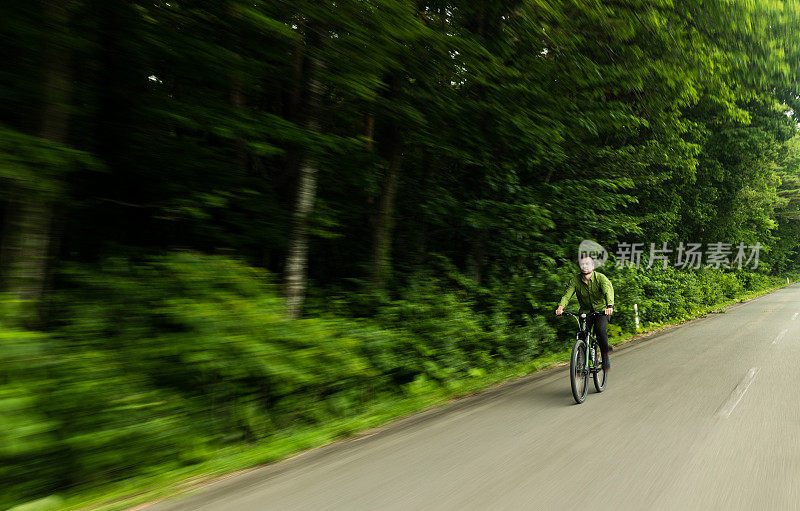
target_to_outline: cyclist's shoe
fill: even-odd
[[[611,352],[615,351],[614,350],[614,347],[609,343],[608,351]]]
[[[610,366],[610,361],[608,355],[609,354],[605,354],[604,353],[602,362],[603,368],[603,369],[606,373],[609,372]]]

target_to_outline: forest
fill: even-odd
[[[0,510],[37,502],[37,509],[73,509],[90,501],[155,488],[196,474],[220,473],[277,459],[544,366],[569,347],[571,325],[552,314],[569,276],[577,272],[577,250],[583,239],[606,246],[610,259],[600,271],[612,279],[617,297],[609,334],[618,340],[636,333],[635,303],[643,330],[691,318],[800,279],[800,140],[795,112],[800,106],[800,0],[119,0],[38,0],[2,3],[0,23],[5,64],[0,69]],[[655,261],[649,249],[692,243],[731,249],[720,262],[689,268],[672,258]],[[617,248],[635,242],[645,247],[640,268],[621,263]],[[737,246],[760,246],[758,265],[733,265]]]

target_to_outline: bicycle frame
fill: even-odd
[[[583,370],[585,374],[591,374],[599,372],[602,369],[594,366],[597,359],[596,354],[598,346],[596,338],[593,331],[594,325],[593,318],[604,313],[596,312],[573,314],[574,313],[563,312],[562,315],[575,317],[578,327],[578,331],[576,334],[576,339],[580,339],[587,343],[587,356],[585,357]]]

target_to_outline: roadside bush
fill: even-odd
[[[344,296],[333,303],[339,311],[354,307],[372,314],[358,319],[329,316],[297,320],[286,319],[280,294],[267,273],[226,258],[187,253],[174,253],[145,262],[114,259],[90,270],[80,265],[68,266],[60,273],[50,308],[51,321],[46,332],[29,331],[17,326],[14,304],[0,298],[0,508],[74,488],[84,489],[136,476],[156,473],[205,461],[227,446],[245,446],[361,414],[405,396],[436,395],[466,379],[485,376],[503,367],[566,348],[574,325],[559,321],[560,336],[551,325],[551,296],[560,296],[557,273],[540,283],[531,275],[517,276],[509,287],[481,288],[465,279],[470,290],[444,287],[426,278],[413,282],[395,299],[357,296],[353,306]],[[656,323],[682,318],[748,290],[763,290],[780,282],[764,275],[707,270],[689,273],[668,268],[639,271],[611,268],[606,272],[615,285],[617,309],[609,331],[612,335],[634,330],[632,304],[639,303],[641,322]]]
[[[58,492],[65,487],[84,488],[204,461],[224,446],[269,440],[273,436],[366,412],[377,400],[429,392],[436,387],[447,387],[459,379],[482,376],[499,366],[529,359],[537,353],[537,341],[547,336],[546,324],[535,319],[521,325],[506,321],[501,313],[491,316],[477,314],[463,297],[429,286],[416,288],[401,299],[384,303],[372,319],[315,318],[289,321],[285,316],[281,297],[267,274],[226,258],[187,253],[175,253],[146,262],[107,260],[96,270],[74,265],[62,269],[52,303],[49,332],[30,332],[12,326],[10,307],[0,308],[7,321],[0,326],[0,507]]]
[[[185,424],[182,430],[176,418],[181,404],[175,395],[146,385],[137,375],[126,372],[123,360],[106,351],[88,348],[80,350],[67,349],[56,336],[20,330],[0,324],[0,464],[0,507],[4,508],[23,498],[44,495],[72,485],[107,480],[153,465],[177,465],[191,449],[191,436]]]
[[[702,268],[696,271],[679,270],[672,267],[662,268],[653,268],[640,270],[611,268],[600,270],[611,279],[615,290],[615,310],[613,322],[621,327],[621,331],[634,331],[633,304],[638,304],[640,323],[660,323],[688,318],[702,310],[736,298],[746,292],[763,290],[782,284],[782,279],[754,273],[711,268]]]

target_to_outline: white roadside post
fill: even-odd
[[[638,305],[638,304],[635,303],[634,305],[635,323],[635,327],[638,332],[639,326]]]

